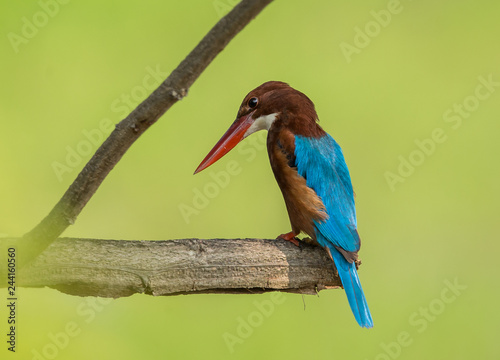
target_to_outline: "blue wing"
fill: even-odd
[[[323,222],[314,222],[317,228],[333,245],[338,246],[348,251],[357,252],[360,247],[360,240],[356,229],[357,225],[353,191],[349,173],[341,148],[329,134],[319,138],[311,138],[300,136],[295,136],[295,152],[297,169],[299,174],[306,179],[306,184],[315,191],[324,203],[329,218]]]
[[[359,279],[354,262],[350,262],[337,250],[337,246],[351,252],[357,252],[360,247],[360,239],[356,229],[357,226],[353,191],[348,169],[340,147],[330,135],[326,135],[320,138],[311,138],[300,136],[295,136],[295,153],[297,170],[300,175],[306,179],[307,186],[313,189],[322,200],[328,215],[327,219],[322,222],[314,221],[317,240],[320,245],[327,248],[335,264],[344,288],[352,311],[359,325],[368,328],[373,327],[373,321]]]

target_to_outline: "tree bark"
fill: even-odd
[[[243,0],[229,13],[220,20],[159,87],[121,122],[117,124],[115,129],[96,152],[48,215],[35,227],[18,241],[20,267],[29,262],[39,254],[53,241],[61,235],[68,226],[74,224],[78,215],[97,190],[105,178],[119,161],[132,144],[176,102],[186,96],[189,88],[211,62],[240,31],[272,0]]]
[[[24,267],[17,275],[17,287],[50,287],[71,295],[109,297],[116,298],[141,293],[158,296],[165,295],[212,293],[261,293],[271,291],[281,291],[306,294],[314,294],[320,290],[341,285],[332,260],[322,248],[301,242],[300,248],[282,240],[246,239],[188,239],[161,241],[138,241],[59,238],[29,265]],[[1,278],[6,278],[6,267],[0,270]],[[6,287],[6,281],[1,281],[0,287]]]

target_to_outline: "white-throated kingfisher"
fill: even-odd
[[[358,234],[353,190],[348,169],[341,149],[337,142],[318,125],[318,118],[313,102],[304,94],[294,89],[284,82],[269,81],[252,90],[244,99],[240,107],[235,121],[198,167],[195,174],[209,166],[226,154],[243,139],[259,130],[268,130],[267,146],[270,162],[274,175],[283,195],[293,231],[278,237],[299,244],[296,235],[302,232],[310,236],[313,241],[325,248],[335,264],[353,313],[360,326],[368,328],[373,327],[373,321],[358,276],[355,263],[360,247],[360,239]]]

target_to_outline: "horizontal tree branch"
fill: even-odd
[[[54,242],[30,264],[23,268],[17,276],[17,285],[24,287],[50,287],[71,295],[110,297],[116,298],[141,293],[158,296],[166,295],[210,293],[261,293],[269,291],[282,291],[306,294],[314,294],[320,290],[341,285],[333,263],[324,250],[320,247],[303,243],[298,247],[282,240],[246,239],[188,239],[161,241],[138,241],[59,238]],[[6,281],[2,281],[0,287],[6,287]],[[3,279],[6,269],[1,269]]]

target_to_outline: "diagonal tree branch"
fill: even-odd
[[[20,254],[20,267],[37,256],[69,226],[75,222],[77,217],[108,174],[119,161],[130,146],[176,102],[186,96],[189,88],[216,56],[229,42],[240,31],[272,0],[243,0],[228,14],[218,22],[192,51],[157,89],[122,121],[116,125],[115,129],[101,146],[79,174],[60,200],[50,212],[40,223],[16,243]]]
[[[260,293],[270,291],[282,291],[306,294],[313,294],[322,289],[341,286],[341,282],[334,270],[334,264],[322,248],[303,243],[298,247],[280,240],[244,239],[189,239],[162,241],[131,241],[61,238],[55,241],[29,265],[23,268],[17,278],[16,286],[29,287],[50,287],[72,295],[84,296],[121,297],[139,293],[154,295],[166,295],[212,293]],[[0,275],[7,279],[6,266],[0,269]],[[6,287],[7,281],[0,283],[0,287]]]

